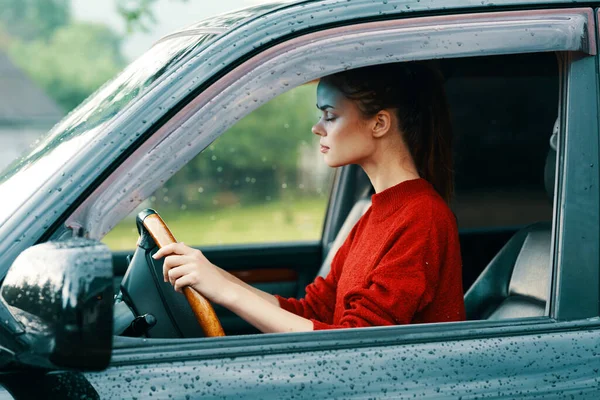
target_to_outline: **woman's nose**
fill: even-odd
[[[325,136],[325,133],[322,126],[321,126],[320,122],[319,122],[314,125],[313,125],[311,130],[312,132],[313,133],[320,136]]]

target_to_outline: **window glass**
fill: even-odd
[[[313,240],[320,239],[334,170],[324,163],[319,152],[318,137],[311,133],[311,128],[319,114],[315,106],[315,84],[307,84],[292,90],[270,101],[241,120],[184,167],[105,237],[104,242],[113,250],[132,249],[137,239],[135,216],[139,210],[149,207],[157,210],[168,225],[177,239],[191,245],[237,244]]]
[[[132,101],[144,93],[162,76],[168,76],[171,71],[196,48],[208,43],[215,35],[208,35],[179,37],[163,41],[154,46],[126,68],[120,74],[100,88],[39,140],[27,155],[15,160],[0,172],[0,195],[3,199],[3,207],[0,207],[0,225],[12,214],[12,212],[34,193],[68,160],[76,156],[81,149],[91,144],[103,130],[123,112]]]
[[[553,172],[556,166],[550,144],[554,124],[558,115],[559,92],[558,61],[554,53],[538,53],[441,60],[440,64],[446,80],[446,89],[454,132],[454,159],[455,195],[451,205],[457,219],[460,236],[463,267],[463,287],[466,292],[516,232],[532,224],[546,223],[545,233],[549,236],[553,210],[553,173],[548,175],[550,182],[545,182],[545,172]],[[540,250],[525,248],[527,254]],[[525,262],[522,268],[530,268]]]
[[[552,194],[547,193],[544,180],[545,163],[550,149],[549,141],[558,112],[558,65],[554,53],[538,53],[465,59],[448,60],[443,63],[447,95],[452,116],[455,141],[455,194],[453,209],[457,216],[460,229],[514,228],[540,221],[550,221],[552,217]]]

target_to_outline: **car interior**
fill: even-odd
[[[559,70],[556,53],[543,53],[462,58],[436,60],[435,65],[443,74],[453,122],[456,194],[451,207],[457,219],[463,264],[463,285],[468,320],[494,320],[545,316],[551,273],[551,239],[558,125]],[[328,208],[323,238],[319,243],[295,242],[201,247],[202,252],[212,262],[266,291],[286,296],[303,297],[305,286],[317,277],[327,275],[333,257],[352,227],[369,207],[373,190],[367,177],[357,165],[349,165],[337,171]],[[147,275],[133,279],[130,271],[124,285],[138,315],[152,311],[160,323],[145,332],[146,337],[174,338],[203,336],[183,296],[176,294],[169,285]],[[142,252],[114,251],[113,258],[117,286],[130,266],[137,264],[153,265],[155,271],[161,271],[163,266],[150,258],[151,251]],[[253,334],[259,332],[226,309],[214,307],[227,335]],[[154,293],[148,287],[158,287]]]

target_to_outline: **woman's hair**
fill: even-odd
[[[430,182],[448,204],[453,193],[452,138],[452,127],[441,74],[421,63],[411,62],[378,65],[349,70],[327,76],[321,79],[341,91],[348,99],[356,101],[359,108],[365,117],[371,117],[384,109],[394,109],[396,113],[404,140],[421,177]]]

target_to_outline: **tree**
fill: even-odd
[[[163,209],[171,205],[186,204],[190,207],[207,208],[213,207],[212,198],[197,194],[199,188],[208,193],[234,193],[245,205],[254,201],[264,202],[266,197],[273,200],[286,199],[288,195],[297,196],[296,192],[300,151],[303,143],[307,145],[313,142],[314,136],[311,132],[311,128],[316,119],[317,111],[315,107],[315,85],[305,85],[293,89],[273,99],[248,115],[237,123],[169,180],[156,196],[155,205]],[[161,195],[164,191],[168,196]],[[162,201],[163,197],[169,201]]]
[[[42,38],[30,41],[15,40],[9,45],[8,52],[13,62],[21,68],[55,100],[67,111],[71,110],[105,82],[123,68],[125,62],[120,52],[120,45],[121,39],[106,26],[88,23],[77,23],[58,28],[50,38]]]
[[[156,18],[152,9],[152,7],[157,0],[117,0],[117,11],[125,20],[128,32],[141,31],[148,31],[151,25],[156,24]],[[189,0],[177,0],[182,2],[186,2]]]
[[[43,38],[50,38],[56,29],[69,24],[71,17],[70,8],[71,0],[0,0],[0,22],[8,34],[13,37],[28,41]]]

